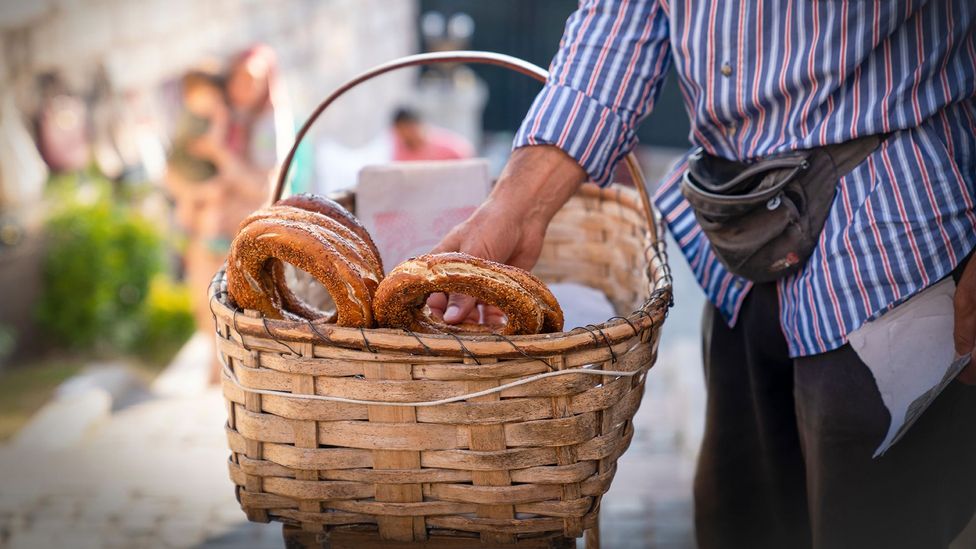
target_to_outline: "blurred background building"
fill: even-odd
[[[0,361],[54,343],[41,336],[35,310],[43,289],[42,223],[46,216],[91,182],[109,184],[113,197],[153,218],[158,228],[171,228],[170,197],[161,184],[180,113],[180,79],[189,69],[226,66],[235,55],[257,43],[267,44],[276,54],[290,122],[296,127],[325,94],[354,73],[381,62],[417,51],[468,48],[508,53],[545,66],[556,49],[565,19],[575,6],[574,0],[501,1],[488,3],[471,0],[271,0],[267,1],[113,0],[38,0],[30,2],[4,2],[0,8],[0,214],[0,300]],[[303,149],[294,190],[330,191],[352,185],[361,166],[387,159],[391,154],[390,119],[397,106],[409,106],[426,120],[455,132],[474,145],[479,156],[488,157],[496,174],[508,155],[512,134],[539,87],[529,79],[494,67],[430,67],[419,71],[396,72],[369,83],[342,99],[316,126]],[[687,125],[675,84],[666,87],[654,122],[642,126],[642,141],[650,146],[679,147],[686,143]],[[171,239],[163,244],[180,247]]]
[[[29,2],[3,2],[0,6],[0,152],[2,163],[0,191],[0,357],[32,351],[58,342],[41,341],[34,311],[43,291],[41,229],[45,216],[62,206],[62,197],[52,197],[50,186],[64,187],[70,196],[82,182],[110,181],[114,195],[154,216],[158,228],[169,223],[161,182],[179,108],[179,80],[186,71],[204,64],[222,65],[239,52],[257,43],[266,43],[275,51],[292,113],[308,113],[318,99],[357,70],[417,50],[417,5],[409,1],[279,1],[261,2],[166,0],[94,0],[72,1],[41,0]],[[400,101],[413,76],[402,72],[349,98],[317,130],[349,145],[359,145],[384,131],[396,102]]]

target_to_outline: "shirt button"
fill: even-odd
[[[721,65],[720,71],[723,76],[727,77],[731,76],[731,75],[733,71],[732,66],[727,62],[726,62]]]

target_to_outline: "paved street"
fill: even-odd
[[[0,449],[0,470],[4,479],[0,501],[0,547],[37,549],[58,547],[89,548],[193,547],[202,544],[207,547],[281,547],[278,528],[244,523],[224,466],[227,456],[222,428],[224,409],[220,395],[215,389],[182,396],[159,396],[117,411],[90,428],[81,442],[65,448],[41,452],[15,443]]]
[[[60,448],[57,441],[29,441],[0,447],[0,469],[4,483],[0,497],[0,546],[12,549],[201,547],[206,549],[281,547],[279,526],[247,523],[239,510],[224,466],[227,454],[223,432],[224,408],[218,391],[202,389],[202,378],[185,366],[175,366],[176,371],[154,383],[155,395],[117,410],[92,425],[77,442]],[[669,321],[659,361],[648,379],[647,394],[636,420],[636,436],[628,453],[621,459],[619,473],[603,507],[603,534],[606,548],[692,547],[689,485],[700,420],[700,378],[695,331],[701,296],[684,275],[679,275],[677,304]],[[191,345],[180,359],[191,368],[202,347]],[[59,419],[53,427],[44,427],[46,436],[57,439]]]
[[[645,397],[635,419],[635,436],[629,451],[620,459],[618,473],[610,490],[603,500],[601,531],[604,547],[615,549],[671,548],[694,548],[692,517],[691,486],[695,458],[703,424],[704,398],[698,335],[699,318],[704,298],[684,264],[678,260],[675,266],[675,305],[666,324],[658,360],[648,377]]]

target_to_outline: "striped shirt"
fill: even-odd
[[[800,272],[777,281],[781,324],[792,356],[816,355],[842,346],[849,333],[950,273],[976,243],[976,4],[971,0],[877,0],[849,1],[774,0],[583,0],[569,19],[547,83],[531,107],[515,139],[515,147],[547,143],[565,150],[599,183],[606,183],[616,162],[636,145],[636,126],[653,107],[669,63],[674,63],[691,124],[690,141],[715,156],[746,161],[785,151],[815,147],[880,133],[890,134],[866,160],[842,178],[818,245]],[[715,257],[679,187],[686,154],[658,186],[654,200],[706,294],[732,325],[752,283],[729,273]]]

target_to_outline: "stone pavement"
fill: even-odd
[[[222,429],[224,410],[221,396],[215,389],[205,390],[201,376],[196,390],[188,389],[182,396],[162,391],[153,397],[127,406],[90,425],[81,440],[70,447],[42,446],[37,441],[15,441],[0,449],[0,547],[40,549],[58,547],[99,548],[216,547],[281,547],[279,529],[269,525],[248,525],[239,509],[225,467],[227,456]],[[193,340],[183,354],[185,360],[206,352],[206,346]]]
[[[206,363],[203,340],[192,340],[165,374],[153,384],[151,395],[93,420],[78,441],[66,446],[26,436],[0,447],[0,547],[12,549],[198,547],[202,549],[282,547],[279,525],[247,524],[236,502],[225,466],[228,453],[222,428],[226,416],[219,391],[204,388],[202,373],[196,365]],[[630,450],[620,461],[617,477],[604,502],[602,524],[604,547],[615,549],[658,547],[667,548],[692,547],[690,488],[694,450],[700,430],[700,368],[694,335],[701,299],[693,285],[682,282],[657,365],[649,376],[646,396],[636,420],[636,434]],[[57,419],[72,413],[72,408],[47,410],[47,424],[27,427],[59,438]]]

